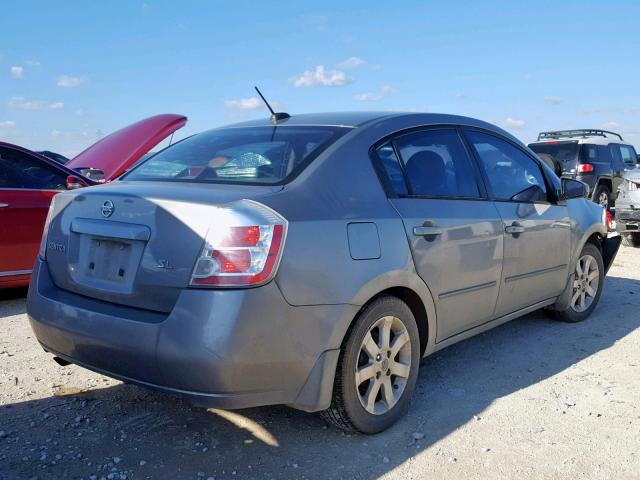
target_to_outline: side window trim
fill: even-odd
[[[467,147],[471,152],[482,174],[483,181],[485,182],[489,199],[495,202],[514,202],[514,200],[496,198],[491,188],[490,182],[486,172],[478,155],[465,134],[467,131],[473,131],[492,136],[509,144],[515,148],[527,157],[531,159],[540,171],[540,173],[544,180],[546,189],[547,201],[525,202],[519,202],[517,203],[546,204],[556,204],[558,201],[550,199],[551,192],[553,192],[555,187],[551,185],[540,163],[539,159],[532,155],[520,146],[508,138],[498,134],[492,131],[476,127],[466,126],[461,126],[462,136]]]

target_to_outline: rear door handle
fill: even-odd
[[[0,203],[0,208],[4,208],[9,206],[9,204],[4,203]]]
[[[523,233],[525,232],[525,228],[522,226],[517,222],[513,222],[512,225],[509,225],[505,227],[505,232],[513,235]]]
[[[419,236],[433,236],[440,235],[443,233],[442,229],[436,227],[430,226],[414,226],[413,231],[414,235]]]

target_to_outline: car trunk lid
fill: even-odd
[[[122,174],[144,155],[163,140],[185,125],[187,121],[187,117],[175,114],[161,114],[140,121],[125,127],[105,137],[82,152],[64,165],[79,173],[88,173],[89,178],[97,179],[90,173],[99,172],[103,178],[97,178],[101,180],[110,181]]]
[[[55,203],[55,210],[47,238],[47,260],[53,281],[60,288],[89,297],[127,306],[162,312],[170,312],[182,290],[189,285],[195,262],[201,251],[207,231],[216,226],[212,222],[217,208],[230,202],[242,199],[257,199],[282,189],[282,187],[198,184],[188,185],[165,182],[116,182],[59,195]]]

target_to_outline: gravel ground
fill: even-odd
[[[24,291],[5,291],[0,298],[0,479],[35,478],[131,479],[146,478],[196,479],[271,478],[539,478],[640,479],[640,249],[622,248],[608,277],[600,305],[587,321],[574,325],[555,322],[538,312],[446,349],[423,361],[415,399],[408,415],[393,428],[377,436],[348,435],[326,426],[318,416],[280,407],[259,408],[233,412],[193,408],[182,401],[109,379],[74,366],[61,368],[37,345],[26,319]]]

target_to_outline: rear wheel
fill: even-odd
[[[622,237],[622,244],[626,246],[633,247],[640,247],[640,233],[625,233],[621,235]]]
[[[609,209],[611,205],[611,192],[609,188],[605,185],[600,184],[596,189],[593,196],[593,201],[604,207],[605,209]]]
[[[386,296],[374,301],[360,313],[342,347],[336,373],[332,403],[329,409],[321,412],[322,416],[332,424],[342,429],[370,434],[381,432],[396,422],[409,406],[417,378],[420,356],[420,345],[418,329],[413,314],[406,304],[396,297]]]
[[[576,264],[572,287],[571,300],[568,308],[564,311],[556,312],[556,317],[561,320],[569,322],[579,322],[585,320],[595,308],[601,295],[604,281],[604,267],[601,252],[594,244],[587,243],[583,249]]]

